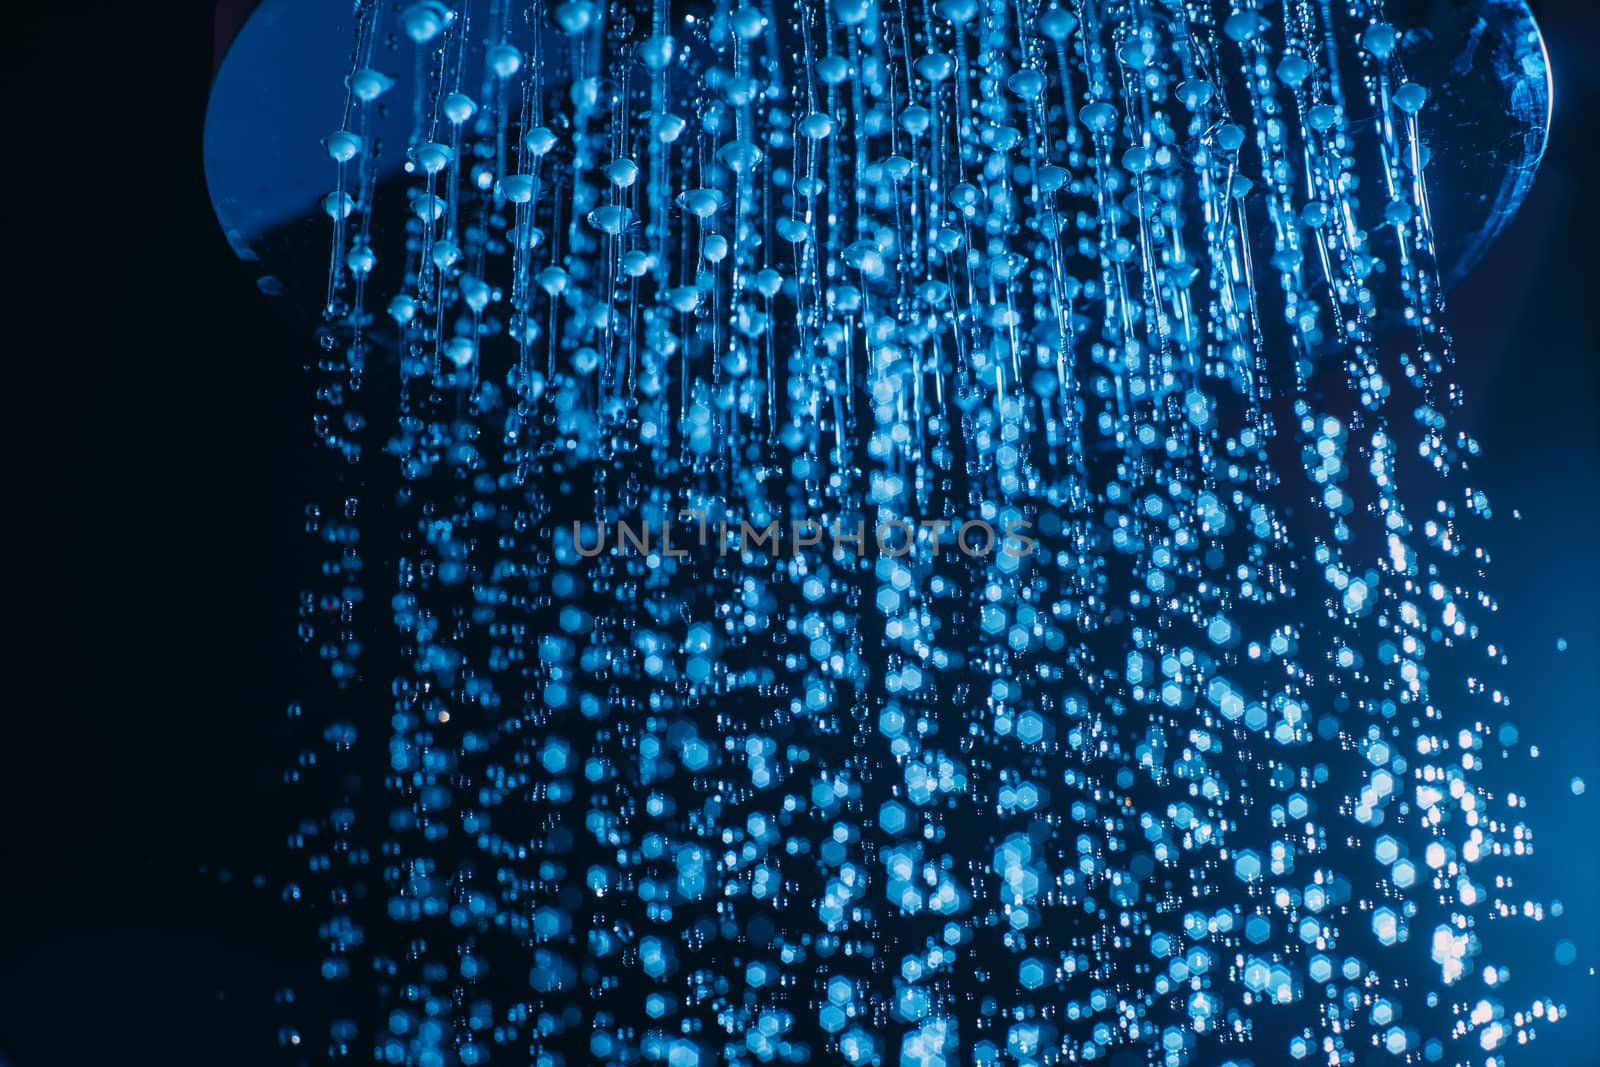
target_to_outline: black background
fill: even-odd
[[[41,25],[8,13],[5,231],[7,472],[3,512],[6,570],[0,836],[0,1066],[277,1063],[272,990],[308,977],[318,957],[310,928],[249,880],[280,856],[288,818],[273,800],[284,751],[280,730],[296,664],[292,629],[310,408],[300,367],[309,339],[277,318],[228,250],[210,211],[200,163],[201,129],[216,43],[210,2],[59,3]],[[1555,129],[1544,168],[1518,221],[1451,303],[1470,426],[1486,444],[1475,474],[1503,516],[1495,549],[1522,734],[1547,746],[1545,772],[1527,784],[1550,872],[1564,870],[1569,909],[1589,911],[1581,969],[1596,959],[1594,822],[1600,814],[1600,637],[1596,554],[1600,549],[1600,388],[1594,307],[1600,299],[1600,161],[1593,147],[1600,108],[1600,20],[1590,3],[1535,3],[1548,35],[1557,84]],[[1593,1063],[1595,981],[1572,978],[1574,1021],[1536,1044],[1538,1062]],[[1575,773],[1589,774],[1588,794],[1573,798],[1565,783]]]

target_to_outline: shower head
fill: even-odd
[[[340,124],[339,92],[373,3],[330,5],[307,0],[224,3],[218,32],[232,36],[220,53],[205,129],[205,164],[213,205],[233,250],[257,271],[258,286],[298,320],[325,319],[329,220],[323,206],[332,178],[324,138]],[[1429,89],[1422,130],[1431,182],[1429,197],[1440,281],[1448,290],[1466,276],[1513,217],[1530,188],[1545,147],[1551,108],[1551,81],[1540,31],[1524,0],[1390,0],[1384,10],[1398,32],[1395,50],[1411,80]],[[376,198],[403,201],[415,115],[411,44],[397,27],[389,30],[371,60],[396,81],[371,110],[365,140],[381,149],[368,155]],[[614,67],[605,87],[625,109],[649,110],[647,68],[638,61],[638,45],[653,33],[647,4],[635,20],[618,4],[606,36]],[[679,52],[671,66],[669,95],[695,100],[698,80],[717,65],[704,36],[715,6],[679,3],[668,8]],[[540,25],[507,25],[504,39],[557,69],[570,39],[551,16]],[[1361,29],[1353,15],[1321,8],[1333,28],[1325,44],[1335,63],[1343,53],[1346,78],[1355,77]],[[404,232],[377,222],[370,239],[383,271],[403,261]],[[487,54],[479,48],[463,55],[464,84],[474,87],[486,77]],[[773,42],[795,57],[802,50],[795,24],[779,20]],[[1352,107],[1350,135],[1358,143],[1376,139],[1374,119]],[[1264,211],[1253,216],[1256,249],[1270,257],[1275,242]],[[1225,90],[1248,116],[1248,97],[1236,78]],[[1400,324],[1392,308],[1378,312],[1379,333]],[[1259,181],[1244,201],[1251,206],[1267,195]],[[1383,176],[1370,166],[1361,179],[1377,184]],[[1216,24],[1225,22],[1229,6],[1216,3]],[[452,9],[433,5],[448,21]],[[683,33],[698,20],[701,31]]]

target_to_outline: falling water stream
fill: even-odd
[[[312,740],[287,779],[337,796],[291,837],[299,873],[285,892],[318,915],[329,1019],[287,991],[285,1042],[313,1058],[411,1064],[1015,1063],[1497,1063],[1568,1009],[1514,979],[1495,947],[1551,907],[1517,890],[1517,860],[1535,847],[1521,798],[1485,771],[1517,744],[1477,530],[1491,512],[1470,471],[1479,446],[1458,428],[1429,199],[1429,87],[1409,79],[1380,1],[771,0],[767,3],[361,2],[344,86],[329,78],[329,269],[315,420],[343,487],[306,514],[324,563],[301,599],[301,637],[332,685],[290,709]],[[378,113],[407,115],[406,144],[375,135]]]

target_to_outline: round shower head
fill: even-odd
[[[329,157],[323,140],[341,124],[339,84],[350,70],[367,4],[330,5],[306,0],[264,0],[245,18],[240,3],[225,4],[228,24],[237,29],[216,73],[205,129],[204,157],[213,206],[234,251],[258,270],[258,285],[298,318],[322,318],[327,294]],[[1430,90],[1423,131],[1439,276],[1448,289],[1466,276],[1513,217],[1529,190],[1545,147],[1553,96],[1542,36],[1525,0],[1393,0],[1385,10],[1398,32],[1397,50],[1410,77]],[[379,195],[401,196],[410,163],[405,149],[414,120],[411,86],[399,83],[372,112],[368,140],[381,150],[369,154]],[[552,25],[518,28],[530,41],[537,36],[547,56],[560,54],[564,35]],[[644,107],[641,76],[626,88],[623,80],[608,79],[607,92],[633,92],[632,105]],[[672,19],[704,22],[708,14],[681,3],[672,5]],[[699,63],[672,65],[687,98]],[[1256,213],[1256,244],[1271,255],[1265,212]],[[643,40],[651,32],[645,15],[628,27],[611,29]],[[1352,137],[1374,137],[1371,120],[1352,123]],[[485,56],[465,57],[471,80],[481,74]],[[390,71],[398,83],[416,77],[407,62]],[[1331,50],[1357,50],[1357,28]],[[400,258],[382,256],[384,235],[372,236],[382,262]],[[679,32],[679,50],[701,38]],[[779,26],[779,39],[792,48],[790,28]],[[390,37],[391,66],[401,54],[398,44]]]

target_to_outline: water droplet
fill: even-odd
[[[400,15],[400,24],[405,33],[416,43],[423,44],[432,40],[445,30],[454,20],[454,12],[437,0],[422,0],[404,9]]]
[[[352,73],[346,80],[346,84],[356,98],[365,102],[373,101],[390,89],[394,83],[392,79],[375,70],[361,69]]]

